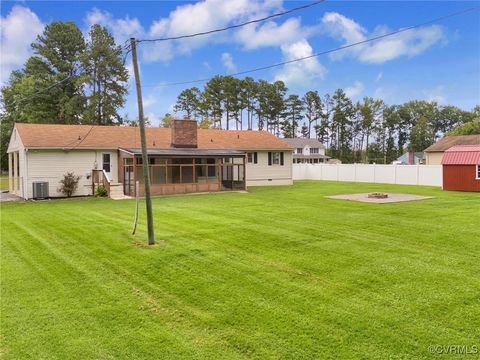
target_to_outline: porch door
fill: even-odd
[[[124,190],[124,194],[129,196],[133,196],[134,188],[133,166],[126,165],[128,166],[124,166],[124,185],[123,183]]]
[[[111,165],[111,154],[109,153],[103,153],[102,156],[102,163],[103,169],[107,174],[109,179],[112,180],[111,171],[112,166]]]

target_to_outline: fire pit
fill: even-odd
[[[384,199],[388,198],[388,194],[386,193],[378,192],[368,193],[368,198],[379,199]]]

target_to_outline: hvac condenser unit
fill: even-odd
[[[33,199],[44,199],[49,197],[49,186],[48,182],[33,182]]]

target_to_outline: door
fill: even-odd
[[[106,172],[109,179],[112,180],[111,171],[112,166],[111,165],[111,154],[109,153],[104,153],[102,154],[103,164],[103,170]]]
[[[124,165],[124,185],[123,183],[124,190],[124,194],[129,196],[133,196],[134,188],[133,168],[134,167],[130,165],[126,165],[125,167]]]

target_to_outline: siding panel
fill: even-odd
[[[66,172],[73,172],[81,177],[77,191],[74,195],[89,195],[92,193],[91,184],[91,173],[96,164],[98,169],[102,169],[102,153],[110,153],[112,167],[111,171],[112,181],[117,183],[118,175],[118,170],[117,151],[104,151],[84,150],[62,151],[51,151],[31,150],[27,152],[28,160],[28,181],[27,185],[28,197],[31,198],[33,194],[32,183],[36,181],[49,181],[49,195],[52,197],[59,197],[63,196],[58,190],[60,180]]]
[[[258,151],[258,164],[251,163],[247,163],[246,173],[247,181],[247,186],[276,185],[292,185],[292,154],[290,151],[284,152],[284,165],[268,165],[268,151]]]
[[[443,165],[443,190],[469,191],[480,191],[480,180],[476,180],[476,165]]]

